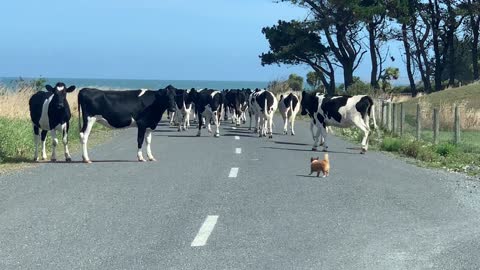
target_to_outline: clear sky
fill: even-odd
[[[0,77],[39,77],[100,78],[198,80],[234,80],[265,81],[286,77],[291,73],[297,73],[303,76],[311,69],[307,67],[275,66],[261,67],[258,55],[268,50],[268,43],[261,32],[261,27],[274,25],[278,20],[304,19],[308,11],[287,3],[277,4],[270,0],[79,0],[72,1],[60,0],[13,0],[3,2],[0,12],[0,32],[2,36],[0,44]],[[368,80],[369,64],[367,60],[360,68],[358,74],[363,79]],[[336,79],[341,81],[341,69]]]

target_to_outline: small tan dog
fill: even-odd
[[[309,175],[310,175],[314,172],[317,172],[317,177],[319,177],[321,171],[323,173],[323,177],[325,177],[329,175],[330,166],[329,161],[328,153],[325,153],[324,158],[323,160],[319,160],[319,157],[315,158],[312,157],[311,160],[311,171]]]

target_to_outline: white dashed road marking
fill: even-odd
[[[215,226],[218,219],[218,215],[209,215],[204,222],[196,236],[194,240],[192,241],[191,246],[194,247],[205,246],[206,243]]]
[[[235,151],[236,154],[241,154],[242,153],[242,149],[240,148],[236,148]]]
[[[231,168],[230,172],[228,177],[231,178],[236,178],[238,174],[239,168],[235,167],[233,168]]]
[[[235,140],[240,140],[240,137],[239,136],[235,136]]]

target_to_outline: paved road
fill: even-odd
[[[459,175],[418,168],[384,154],[372,152],[362,155],[350,144],[335,138],[331,140],[331,176],[327,178],[308,177],[311,138],[306,123],[298,122],[296,137],[276,135],[273,140],[256,138],[243,127],[234,130],[227,124],[223,129],[221,138],[206,137],[196,138],[194,129],[183,134],[163,125],[153,138],[153,150],[158,162],[150,163],[136,163],[135,130],[125,131],[111,141],[91,151],[92,164],[45,164],[0,178],[0,269],[426,269],[480,269],[480,242],[479,195],[475,183]],[[81,159],[78,153],[73,159]]]

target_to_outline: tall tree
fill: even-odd
[[[388,40],[387,33],[387,25],[386,21],[387,11],[387,0],[360,0],[357,6],[355,6],[355,13],[359,16],[360,20],[364,23],[368,33],[368,45],[372,67],[371,69],[370,84],[373,89],[379,89],[379,81],[383,71],[383,66],[387,55],[382,55],[381,48]]]
[[[260,55],[262,65],[281,64],[309,64],[319,75],[320,79],[327,90],[327,94],[335,94],[335,82],[334,65],[329,47],[322,44],[321,37],[317,34],[316,29],[311,23],[307,22],[289,21],[291,22],[279,21],[278,24],[271,27],[263,27],[262,32],[266,37],[270,45],[270,50],[266,53]]]
[[[470,40],[471,48],[471,61],[473,72],[473,80],[479,80],[479,62],[478,64],[479,57],[478,48],[479,44],[480,28],[480,0],[467,0],[462,3],[459,6],[463,11],[466,16],[466,21],[464,31],[467,35],[467,39]]]
[[[418,93],[417,88],[415,82],[413,70],[414,64],[414,49],[412,49],[412,45],[410,43],[409,35],[411,29],[409,26],[413,23],[412,19],[415,14],[415,2],[412,0],[399,0],[395,1],[391,1],[387,2],[387,7],[389,11],[388,16],[393,19],[396,19],[401,26],[400,33],[397,34],[396,39],[402,42],[405,50],[405,59],[407,74],[411,91],[412,97],[415,97]]]
[[[363,57],[366,52],[362,47],[361,42],[361,34],[362,30],[359,18],[355,12],[355,8],[358,4],[358,0],[349,1],[335,0],[279,0],[283,2],[287,1],[299,6],[307,8],[311,10],[313,17],[310,22],[314,23],[320,32],[321,36],[325,38],[330,50],[335,57],[336,61],[332,61],[333,64],[339,63],[343,70],[345,89],[353,83],[353,73],[357,68]]]

